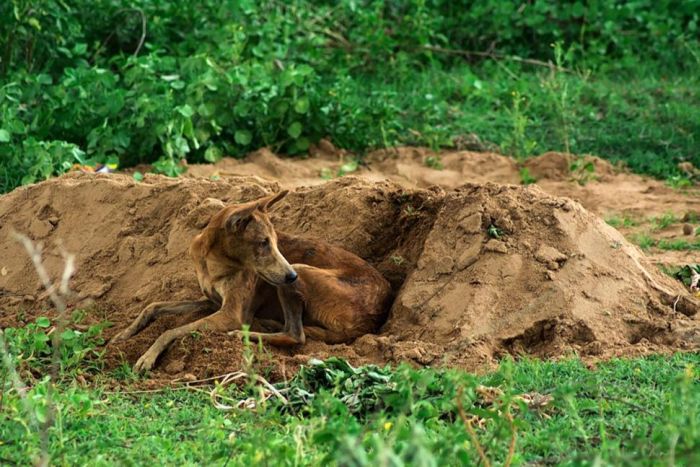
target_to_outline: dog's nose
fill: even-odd
[[[295,282],[298,276],[296,272],[294,271],[290,271],[292,272],[287,273],[285,277],[285,282],[288,284]]]

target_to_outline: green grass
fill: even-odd
[[[613,227],[618,228],[622,227],[625,228],[630,228],[639,225],[638,221],[628,217],[624,216],[623,217],[617,216],[612,216],[605,220],[607,224]]]
[[[651,219],[652,227],[653,230],[662,230],[680,221],[680,219],[672,213],[668,212],[657,218],[656,217]]]
[[[638,234],[633,237],[633,241],[643,250],[647,250],[653,247],[663,250],[686,251],[700,251],[700,240],[689,241],[684,239],[675,239],[671,240],[663,239],[655,239],[647,234]]]
[[[700,240],[690,241],[684,239],[668,240],[662,239],[657,242],[656,246],[663,250],[690,251],[700,251]]]
[[[656,245],[657,241],[648,234],[638,234],[633,237],[633,241],[643,250],[647,250]]]
[[[474,427],[476,439],[492,463],[504,463],[515,431],[514,464],[585,465],[599,463],[617,465],[693,465],[700,461],[700,383],[698,376],[700,355],[691,353],[602,362],[593,371],[576,358],[555,362],[505,359],[496,371],[480,376],[454,370],[362,367],[355,369],[336,359],[311,364],[288,383],[277,385],[291,402],[286,406],[273,398],[253,410],[221,411],[214,406],[207,392],[173,388],[153,393],[111,391],[110,374],[103,374],[88,388],[66,378],[51,392],[56,418],[48,432],[47,444],[53,465],[136,465],[151,464],[188,465],[230,465],[253,464],[292,465],[322,464],[343,465],[439,465],[476,464],[478,457],[476,443],[459,416],[458,398],[466,413],[484,422]],[[52,386],[36,365],[31,377],[26,373],[28,353],[12,358],[32,385],[24,402],[6,378],[7,365],[0,376],[3,388],[0,415],[0,463],[21,464],[41,456],[42,437],[33,422],[37,415],[46,414],[47,394]],[[218,388],[226,403],[259,394],[259,386]],[[536,393],[553,397],[549,405],[527,408],[516,396]],[[479,396],[479,385],[498,388],[503,392],[493,400]],[[19,351],[16,335],[5,334],[15,352]],[[134,378],[123,368],[118,369],[120,379]],[[88,371],[95,372],[95,365],[88,365]],[[81,369],[73,367],[75,377]]]

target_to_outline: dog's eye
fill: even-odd
[[[267,238],[261,241],[260,242],[260,246],[263,247],[267,247],[269,244],[269,238],[268,240]]]

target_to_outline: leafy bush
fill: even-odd
[[[613,149],[609,157],[631,159],[633,168],[658,176],[678,175],[675,163],[696,156],[696,142],[682,135],[695,133],[696,113],[688,112],[697,96],[691,81],[685,105],[666,107],[666,96],[640,90],[628,97],[603,85],[592,88],[576,76],[528,76],[516,61],[507,70],[480,60],[514,55],[544,61],[552,59],[551,43],[565,44],[560,53],[566,65],[628,71],[639,67],[639,56],[668,70],[695,72],[699,63],[697,29],[700,0],[676,3],[645,1],[606,2],[492,1],[486,2],[346,0],[313,2],[307,0],[279,1],[87,0],[11,0],[0,3],[0,192],[65,171],[74,163],[118,162],[122,167],[153,162],[155,171],[175,176],[184,169],[179,161],[215,161],[224,155],[238,156],[264,145],[286,154],[304,153],[310,144],[327,135],[341,147],[361,153],[374,147],[403,143],[425,144],[435,148],[450,144],[452,137],[475,131],[520,155],[563,145],[573,151]],[[599,128],[601,110],[617,109],[619,99],[625,114],[637,115],[640,105],[656,104],[670,115],[643,114],[625,128],[623,114],[616,132],[602,131],[590,139],[580,128]],[[658,132],[629,154],[629,136],[639,134],[640,128]],[[505,112],[515,89],[521,106],[513,116]],[[487,51],[479,55],[453,53],[457,50]],[[549,94],[540,88],[549,82]]]
[[[52,328],[51,321],[45,317],[38,317],[34,323],[30,323],[21,328],[7,328],[2,331],[2,337],[7,349],[0,349],[0,351],[6,350],[18,370],[24,373],[29,372],[33,374],[44,375],[48,374],[48,370],[52,364],[53,348],[49,332],[54,332],[56,328]],[[104,343],[100,335],[104,326],[100,325],[89,326],[86,331],[81,331],[68,327],[63,329],[60,336],[60,345],[58,357],[59,370],[62,376],[78,370],[89,369],[92,362],[96,362],[101,355],[96,348]]]

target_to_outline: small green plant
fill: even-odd
[[[345,163],[338,169],[337,176],[341,177],[350,173],[357,171],[359,167],[359,159],[352,159]]]
[[[657,242],[656,246],[660,249],[664,250],[687,251],[696,251],[700,250],[700,241],[690,242],[684,239],[670,240],[662,239]]]
[[[672,175],[667,177],[665,181],[666,185],[674,189],[678,189],[679,190],[688,188],[693,186],[693,183],[691,179],[685,176],[679,175]]]
[[[46,374],[52,363],[53,349],[51,345],[50,333],[55,329],[51,321],[45,317],[39,317],[35,321],[21,328],[6,328],[3,332],[7,347],[20,371],[29,372],[35,374]],[[101,351],[97,348],[104,343],[101,334],[106,324],[91,325],[86,331],[81,331],[67,327],[61,333],[61,343],[59,355],[59,364],[60,376],[65,377],[77,371],[95,371],[100,369],[100,361]]]
[[[651,219],[652,227],[653,230],[663,230],[676,223],[679,222],[679,218],[677,218],[672,212],[668,212],[657,218],[656,217]]]
[[[553,50],[555,67],[551,67],[550,71],[542,81],[542,86],[546,91],[559,123],[555,127],[559,135],[564,150],[567,154],[571,154],[576,146],[576,141],[573,136],[574,110],[574,103],[578,101],[584,88],[589,73],[581,74],[579,81],[573,81],[567,78],[562,70],[566,69],[571,64],[574,53],[574,47],[570,47],[565,51],[562,41],[557,41],[551,45]]]
[[[629,228],[634,227],[640,225],[637,221],[632,218],[625,216],[622,217],[618,216],[613,216],[606,219],[606,223],[611,226],[617,228],[623,227],[624,228]]]
[[[520,167],[519,172],[520,180],[522,185],[527,185],[532,184],[537,182],[537,179],[533,176],[531,174],[528,168],[526,167]]]
[[[391,259],[392,263],[398,266],[402,265],[405,261],[405,260],[402,256],[398,255],[393,255],[389,258]]]
[[[570,167],[570,172],[575,181],[580,185],[584,186],[591,181],[597,180],[597,177],[595,173],[595,165],[592,160],[588,160],[584,157],[576,156]]]
[[[511,93],[512,101],[512,106],[508,113],[511,124],[511,131],[508,139],[504,144],[502,149],[505,153],[515,157],[516,160],[521,163],[534,151],[537,145],[535,141],[528,138],[526,133],[530,122],[524,107],[528,104],[525,97],[521,95],[519,91],[514,91]]]
[[[646,234],[637,234],[633,239],[638,246],[643,250],[647,250],[654,246],[656,242],[650,235]]]
[[[425,166],[431,168],[435,170],[440,170],[444,169],[444,166],[441,160],[440,156],[434,155],[436,156],[429,156],[425,158],[424,163]]]
[[[495,239],[500,239],[503,235],[503,231],[499,228],[493,224],[488,227],[487,232],[488,236]]]

